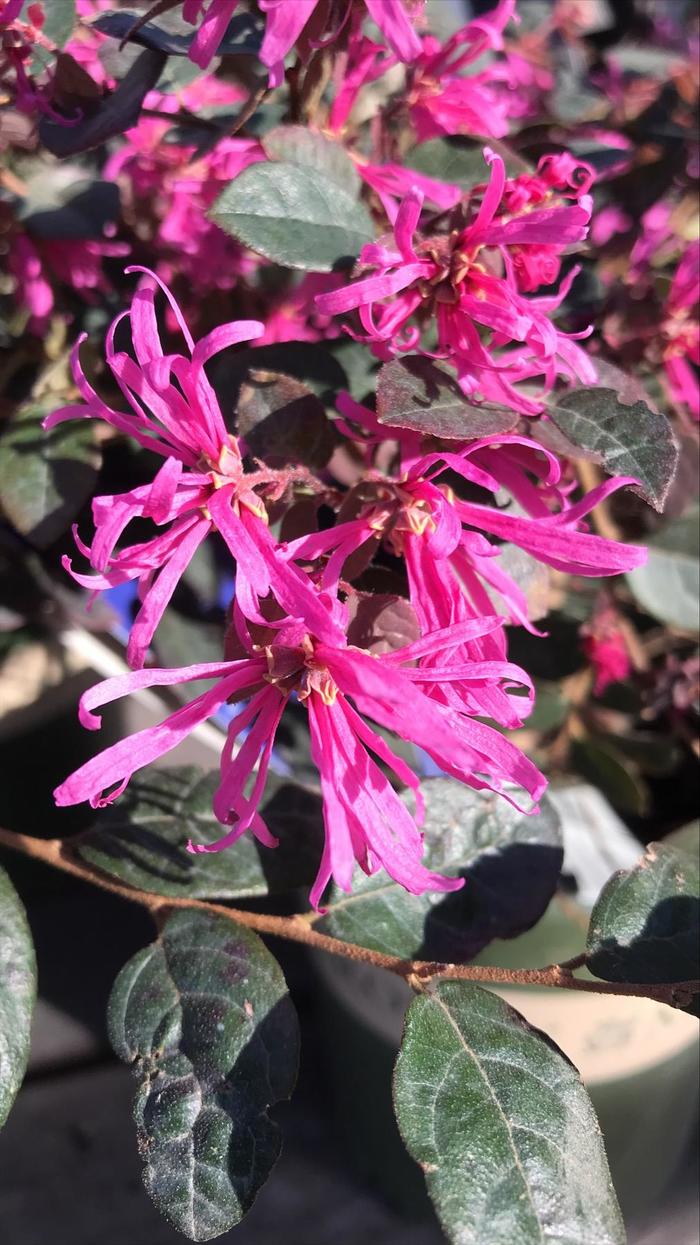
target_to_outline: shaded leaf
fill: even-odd
[[[318,170],[300,167],[286,162],[253,164],[234,180],[216,200],[208,214],[220,227],[256,252],[284,266],[313,271],[329,271],[356,258],[363,245],[373,238],[372,224],[365,208],[351,194]]]
[[[24,909],[6,872],[0,866],[0,1016],[0,1127],[4,1124],[23,1079],[29,1054],[31,1021],[36,995],[36,963],[32,940]]]
[[[647,540],[648,556],[647,563],[627,573],[626,579],[640,606],[656,619],[686,631],[697,632],[700,626],[700,568],[698,560],[700,553],[700,510],[695,505],[684,515]]]
[[[147,22],[131,33],[141,15],[137,13],[120,11],[100,15],[91,25],[102,34],[121,40],[125,40],[170,56],[187,56],[197,33],[188,23],[185,33],[178,28],[185,23]],[[217,51],[217,55],[258,55],[262,40],[261,27],[255,23],[251,15],[243,13],[233,17]]]
[[[262,145],[269,159],[275,161],[282,161],[305,168],[314,169],[323,174],[346,191],[357,196],[360,188],[360,177],[352,160],[340,143],[319,133],[309,130],[305,125],[278,125],[263,136]]]
[[[389,426],[407,428],[423,434],[448,439],[470,440],[493,434],[504,433],[514,428],[518,418],[517,412],[491,403],[476,404],[466,398],[453,375],[423,356],[413,355],[393,360],[380,368],[377,387],[377,415],[380,422]]]
[[[574,1245],[625,1245],[625,1232],[610,1177],[598,1120],[577,1071],[555,1045],[496,995],[468,983],[441,980],[430,992],[415,999],[409,1008],[394,1077],[394,1099],[399,1128],[409,1152],[424,1169],[428,1190],[448,1239],[456,1245]]]
[[[578,773],[600,789],[614,807],[622,811],[642,816],[648,809],[649,794],[644,781],[629,769],[623,757],[618,754],[614,745],[601,738],[573,739],[571,750],[571,765]]]
[[[154,637],[153,646],[158,663],[165,667],[183,666],[196,663],[221,661],[225,630],[222,610],[220,619],[210,617],[206,614],[188,614],[170,604],[165,610]],[[196,696],[211,687],[211,681],[195,680],[173,687],[173,694],[179,699],[189,702]],[[178,586],[178,595],[182,595],[183,585]]]
[[[430,869],[467,878],[462,890],[446,895],[434,892],[419,896],[411,895],[381,871],[369,878],[357,870],[351,896],[334,886],[329,895],[324,923],[334,936],[382,952],[408,958],[425,958],[453,962],[470,960],[495,937],[511,938],[531,927],[542,915],[555,889],[563,857],[558,817],[545,798],[540,815],[524,816],[499,796],[475,792],[448,778],[433,778],[422,784],[426,803],[424,864]]]
[[[56,240],[86,240],[103,238],[105,226],[116,221],[120,214],[120,196],[118,186],[113,182],[85,179],[83,171],[74,166],[58,166],[42,171],[28,186],[29,193],[19,214],[27,229],[34,237]]]
[[[119,974],[110,997],[108,1016],[110,1039],[119,1058],[135,1064],[140,1083],[134,1109],[145,1186],[157,1207],[175,1227],[195,1242],[213,1239],[241,1221],[273,1167],[281,1147],[280,1130],[267,1113],[270,1106],[290,1096],[296,1079],[298,1059],[298,1023],[280,968],[255,934],[223,918],[183,909],[170,915],[157,941],[134,956]]]
[[[347,634],[348,643],[377,654],[393,651],[415,642],[420,636],[420,629],[416,615],[409,601],[402,597],[385,594],[370,594],[356,593],[348,602],[350,617]]]
[[[631,870],[616,872],[606,884],[593,909],[587,938],[587,965],[595,975],[606,980],[619,982],[658,983],[700,979],[700,861],[696,850],[672,842],[650,843],[638,865]],[[700,996],[683,1009],[699,1015]]]
[[[338,440],[333,425],[327,417],[322,401],[298,379],[283,374],[250,367],[241,379],[236,402],[237,434],[245,439],[248,453],[275,468],[302,463],[316,469],[325,467]]]
[[[225,411],[235,406],[235,396],[242,379],[251,368],[283,373],[287,377],[293,377],[301,381],[328,405],[339,390],[347,387],[348,379],[342,361],[338,361],[327,346],[311,342],[293,340],[268,344],[238,351],[213,366],[212,373],[222,407]]]
[[[591,387],[574,389],[558,397],[556,404],[549,409],[550,417],[561,431],[574,445],[596,454],[608,473],[615,476],[631,476],[640,481],[636,491],[657,510],[661,511],[675,473],[679,453],[669,421],[665,416],[652,410],[642,400],[630,404],[620,402],[614,389]]]
[[[143,101],[147,93],[154,88],[166,63],[166,56],[161,52],[144,49],[114,91],[97,102],[93,110],[75,124],[67,125],[59,123],[44,115],[39,124],[39,134],[41,141],[48,151],[59,157],[65,157],[94,148],[123,133],[137,123]]]
[[[92,428],[84,424],[70,425],[62,424],[47,432],[42,429],[41,420],[51,408],[34,403],[20,407],[6,425],[0,441],[0,505],[16,529],[38,547],[46,547],[62,535],[91,493],[97,477],[99,454],[94,444]]]
[[[213,899],[246,898],[284,892],[314,881],[322,847],[321,802],[316,794],[292,782],[282,782],[260,810],[268,827],[280,839],[277,849],[265,848],[249,833],[223,852],[192,854],[186,850],[188,840],[205,845],[221,837],[222,828],[212,812],[212,799],[220,777],[189,766],[165,770],[149,769],[145,775],[136,776],[118,803],[105,810],[91,830],[70,843],[82,860],[128,885],[161,895]]]
[[[361,400],[375,391],[379,364],[365,344],[344,335],[328,344],[334,358],[346,373],[346,382],[344,386],[356,400]]]

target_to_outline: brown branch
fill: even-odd
[[[616,983],[575,978],[571,970],[584,964],[584,956],[578,956],[568,962],[537,969],[517,969],[411,960],[385,954],[320,933],[312,927],[307,915],[278,916],[252,912],[194,898],[161,896],[117,882],[101,871],[76,859],[69,840],[54,839],[43,840],[0,829],[0,843],[26,856],[59,869],[71,875],[148,909],[157,921],[172,909],[191,909],[222,917],[260,933],[286,938],[326,952],[384,969],[402,977],[415,989],[423,989],[435,977],[499,985],[532,985],[616,995],[647,997],[673,1005],[700,991],[700,981],[646,984]]]

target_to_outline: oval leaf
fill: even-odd
[[[625,1233],[607,1165],[600,1129],[592,1105],[575,1069],[553,1043],[498,997],[466,982],[442,981],[429,993],[415,999],[407,1012],[403,1042],[395,1068],[394,1093],[397,1121],[407,1149],[424,1170],[429,1191],[448,1239],[456,1245],[575,1245],[582,1241],[603,1245],[625,1245]]]
[[[213,1239],[241,1221],[278,1158],[281,1144],[279,1128],[268,1116],[268,1107],[292,1094],[298,1066],[298,1023],[281,970],[257,935],[222,918],[184,909],[169,917],[158,940],[132,958],[120,973],[113,988],[108,1011],[109,1035],[117,1055],[135,1065],[141,1082],[134,1109],[146,1188],[158,1208],[175,1227],[195,1242]]]
[[[555,889],[563,856],[558,818],[551,804],[545,798],[540,815],[525,816],[497,795],[477,793],[448,778],[434,778],[422,784],[426,804],[424,865],[433,870],[467,878],[462,890],[449,894],[429,893],[419,896],[411,895],[381,871],[369,877],[357,870],[351,896],[334,886],[330,894],[324,923],[334,937],[402,958],[423,958],[456,962],[470,960],[494,938],[511,938],[531,927],[541,917]]]
[[[281,125],[270,130],[262,139],[262,146],[270,160],[283,161],[305,168],[315,169],[357,197],[360,187],[360,177],[352,160],[341,144],[321,134],[312,131],[301,125]]]
[[[475,404],[466,398],[453,375],[423,356],[414,355],[393,360],[380,368],[377,389],[377,415],[380,422],[389,426],[405,428],[427,435],[448,439],[470,440],[510,431],[518,421],[517,412],[491,403]]]
[[[6,872],[0,867],[0,985],[0,1127],[4,1124],[23,1079],[29,1054],[31,1021],[36,995],[36,963],[32,940],[24,909]]]
[[[218,773],[205,774],[194,766],[166,770],[149,769],[147,777],[135,777],[119,803],[105,810],[94,828],[74,841],[74,849],[82,860],[130,886],[164,896],[213,899],[254,897],[283,892],[312,882],[318,867],[322,844],[321,801],[317,795],[291,782],[284,782],[260,809],[265,822],[280,841],[275,850],[261,846],[251,833],[245,835],[233,846],[219,853],[188,853],[187,842],[208,844],[220,837],[222,828],[212,812],[212,798],[219,781]]]
[[[28,404],[19,408],[7,425],[0,440],[0,504],[15,528],[37,546],[43,549],[63,534],[92,491],[97,475],[99,456],[94,444],[92,427],[85,424],[72,425],[62,424],[46,433],[42,428],[41,420],[50,408],[36,404]]]
[[[646,564],[627,573],[626,579],[638,602],[652,617],[686,631],[697,632],[700,626],[700,565],[698,559],[700,552],[700,512],[696,505],[685,515],[648,540],[648,558]]]
[[[634,869],[615,873],[603,889],[592,912],[587,941],[587,965],[595,975],[609,981],[657,983],[700,979],[700,863],[697,852],[669,842],[649,844],[644,856]],[[698,1015],[699,995],[687,1009]]]
[[[315,169],[299,167],[289,162],[256,163],[246,169],[218,198],[208,214],[220,227],[256,252],[284,266],[313,271],[329,271],[356,258],[363,245],[373,238],[371,221],[364,206],[332,179]]]
[[[573,445],[596,454],[608,473],[615,476],[631,476],[640,481],[636,491],[658,511],[662,510],[677,467],[679,452],[670,423],[665,416],[650,409],[644,402],[621,403],[614,389],[592,387],[574,389],[560,396],[555,406],[549,409],[550,418]]]

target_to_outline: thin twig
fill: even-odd
[[[0,829],[0,843],[26,856],[52,866],[125,899],[145,907],[157,919],[172,909],[191,909],[219,916],[260,933],[282,937],[333,954],[384,969],[402,977],[414,988],[422,987],[435,978],[445,978],[489,984],[512,985],[532,985],[605,994],[646,997],[671,1004],[700,992],[700,981],[644,984],[616,983],[575,978],[571,970],[583,963],[582,955],[561,965],[556,964],[536,969],[519,969],[411,960],[385,954],[320,933],[312,927],[306,915],[279,916],[252,912],[194,898],[160,896],[115,881],[101,871],[76,859],[69,840],[54,839],[44,840]]]

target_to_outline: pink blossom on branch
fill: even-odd
[[[258,601],[272,593],[286,612],[307,618],[320,637],[332,639],[338,632],[329,611],[307,586],[305,576],[279,558],[269,529],[264,501],[254,489],[270,481],[263,471],[251,477],[244,475],[242,444],[228,432],[204,365],[214,355],[229,346],[261,336],[265,327],[257,321],[241,321],[220,326],[195,344],[178,306],[167,288],[162,286],[184,339],[187,354],[164,354],[155,317],[155,294],[152,285],[143,285],[134,295],[130,309],[116,318],[106,339],[106,361],[131,410],[128,415],[106,405],[90,384],[80,365],[79,352],[85,334],[75,344],[72,360],[74,379],[85,404],[72,404],[55,411],[44,421],[47,428],[72,418],[100,418],[164,460],[152,483],[121,495],[97,497],[92,501],[95,533],[91,549],[76,536],[76,542],[96,573],[88,576],[73,570],[68,557],[63,565],[81,585],[99,591],[130,580],[138,581],[141,605],[130,634],[127,656],[132,667],[142,666],[156,628],[187,565],[208,533],[216,527],[236,561],[237,599],[249,618],[260,619]],[[148,518],[164,531],[153,539],[115,551],[132,518]],[[135,357],[115,347],[115,333],[123,320],[129,321]],[[148,270],[136,267],[126,270],[142,272],[153,281],[158,281]]]
[[[212,804],[217,818],[232,828],[215,843],[190,845],[191,852],[218,851],[234,843],[248,828],[268,847],[276,843],[257,811],[262,794],[275,735],[284,707],[292,694],[308,709],[312,756],[321,776],[326,842],[310,901],[317,908],[330,877],[348,891],[355,862],[369,875],[381,867],[412,894],[459,889],[463,881],[430,872],[421,864],[422,838],[415,820],[377,763],[377,759],[416,794],[418,822],[423,819],[418,780],[409,767],[365,721],[366,717],[426,750],[443,770],[473,788],[498,791],[514,802],[513,784],[537,802],[547,782],[521,751],[492,728],[470,718],[469,711],[440,702],[428,689],[469,678],[469,672],[446,656],[466,632],[475,637],[500,620],[485,619],[422,639],[384,659],[344,643],[324,644],[295,622],[282,622],[269,644],[262,646],[248,642],[248,656],[241,660],[166,670],[142,671],[108,680],[85,693],[79,706],[82,725],[95,729],[101,722],[92,710],[139,688],[180,684],[200,678],[215,679],[214,686],[162,722],[104,750],[68,778],[54,793],[60,807],[89,800],[95,808],[109,803],[123,791],[133,773],[164,755],[231,698],[249,697],[246,707],[232,720],[221,760],[221,779]],[[475,669],[474,679],[490,682],[526,677],[515,668],[493,662],[488,674]],[[441,655],[427,673],[413,662],[431,654]],[[257,762],[258,767],[250,795],[244,790]],[[237,753],[234,744],[244,730],[248,732]]]

